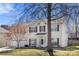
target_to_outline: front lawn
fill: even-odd
[[[0,55],[5,55],[18,56],[47,56],[48,54],[46,51],[38,49],[15,49],[12,51],[4,52],[0,52]]]
[[[36,49],[15,49],[12,51],[4,52],[0,52],[0,55],[5,55],[18,56],[48,56],[48,52],[46,50]],[[54,48],[54,55],[57,56],[79,56],[79,46],[68,46],[70,47],[62,48]]]
[[[57,56],[79,56],[79,46],[69,46],[69,47],[57,49],[55,49],[54,55]]]

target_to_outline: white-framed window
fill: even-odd
[[[57,24],[52,24],[51,27],[51,31],[59,31],[59,25]]]
[[[46,31],[45,26],[39,26],[39,32],[45,32]]]
[[[37,27],[29,27],[29,32],[37,32]]]

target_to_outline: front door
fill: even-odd
[[[30,44],[30,47],[36,47],[36,39],[30,39],[30,43],[29,41]]]

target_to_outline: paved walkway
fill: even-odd
[[[1,49],[0,47],[0,52],[4,52],[14,50],[12,48],[6,47],[2,47]]]

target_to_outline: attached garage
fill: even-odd
[[[22,40],[18,42],[17,40],[12,40],[11,39],[10,44],[9,46],[13,48],[17,48],[19,45],[19,48],[24,48],[28,47],[28,43],[27,40]]]
[[[9,46],[15,48],[17,48],[17,41],[12,40],[11,39],[10,44]]]
[[[19,43],[20,47],[24,48],[22,47],[26,47],[25,48],[29,46],[29,42],[28,44],[27,40],[24,40],[20,41],[20,45]]]

